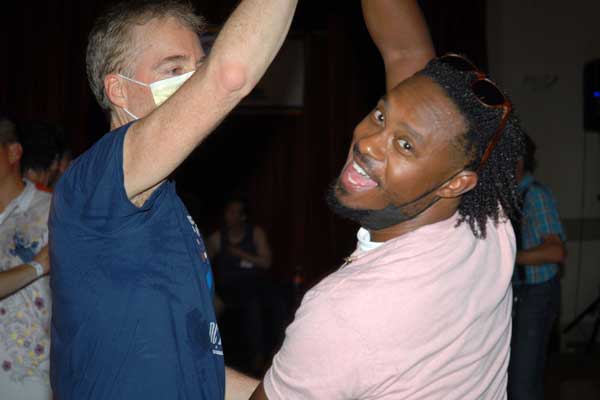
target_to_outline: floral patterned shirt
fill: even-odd
[[[17,393],[25,394],[28,383],[37,386],[36,392],[41,384],[49,388],[49,366],[51,297],[48,277],[43,277],[8,297],[0,301],[0,381],[3,385],[0,389],[0,398],[14,390]],[[30,182],[25,180],[26,186],[22,193],[10,203],[0,215],[0,270],[4,271],[32,260],[37,252],[47,243],[48,237],[47,224],[51,195],[38,189]],[[16,386],[12,389],[6,386]]]

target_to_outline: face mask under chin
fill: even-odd
[[[369,230],[381,230],[404,222],[413,219],[428,209],[440,199],[436,196],[430,201],[423,205],[417,203],[431,193],[431,190],[425,193],[414,200],[401,206],[396,206],[391,204],[382,209],[377,210],[359,209],[351,208],[344,205],[340,202],[336,192],[338,184],[336,180],[330,187],[327,194],[327,204],[334,213],[341,217],[358,223],[363,227]]]

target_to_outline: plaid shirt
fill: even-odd
[[[531,175],[527,174],[522,180],[519,185],[519,191],[523,197],[523,214],[521,222],[521,231],[519,237],[518,249],[526,250],[535,247],[543,243],[543,238],[552,234],[558,235],[563,242],[566,238],[560,220],[555,200],[550,190],[539,182]],[[520,266],[524,272],[525,281],[514,280],[514,284],[535,284],[545,282],[554,277],[559,271],[559,264],[542,264],[534,266],[528,265]]]

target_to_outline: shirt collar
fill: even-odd
[[[375,249],[383,245],[386,242],[375,242],[371,241],[370,232],[364,228],[361,227],[358,232],[357,235],[358,242],[357,246],[360,251],[365,252]]]

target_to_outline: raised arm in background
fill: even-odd
[[[436,55],[425,20],[416,0],[362,0],[363,15],[370,34],[381,54],[384,61],[386,73],[386,89],[389,90],[424,67]]]

